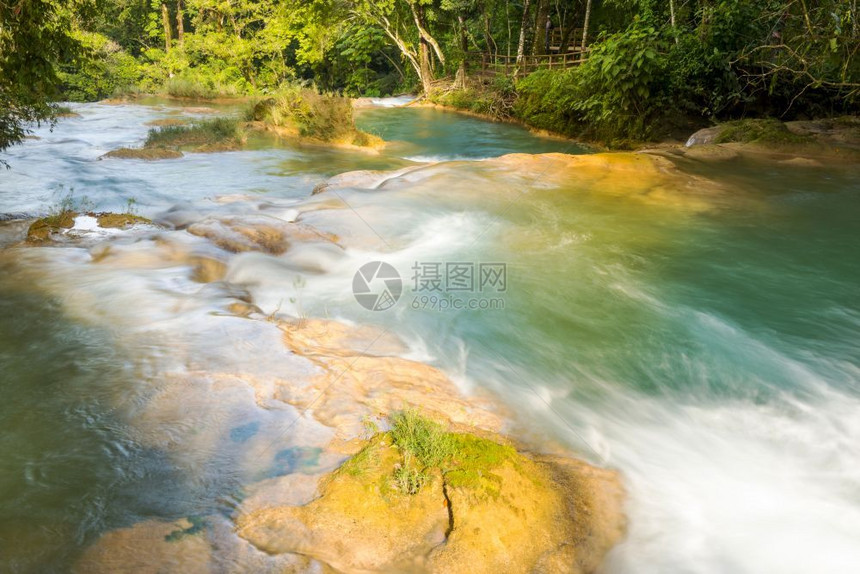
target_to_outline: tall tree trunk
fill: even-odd
[[[419,73],[425,95],[429,94],[432,87],[433,74],[430,59],[430,50],[428,44],[422,36],[419,41],[419,64],[420,68]]]
[[[804,20],[809,34],[812,36],[814,35],[814,31],[809,15],[805,0],[800,0],[801,7],[803,12]]]
[[[426,29],[426,20],[423,6],[415,1],[409,3],[412,10],[414,21],[419,33],[420,38],[427,44],[432,47],[440,63],[445,65],[445,57],[438,43]]]
[[[512,33],[511,26],[510,11],[509,0],[506,0],[506,12],[507,32],[506,55],[508,59],[511,57],[511,47]]]
[[[184,41],[184,17],[183,0],[177,0],[176,16],[177,30],[177,41],[180,46],[182,46]]]
[[[489,13],[485,12],[484,15],[484,27],[485,41],[487,45],[487,51],[496,55],[498,54],[498,49],[497,44],[492,34],[491,22]]]
[[[856,37],[858,33],[857,10],[857,0],[852,0],[851,14],[852,28],[852,36]]]
[[[582,45],[582,49],[585,50],[587,45],[587,40],[589,24],[592,0],[586,0],[586,7],[583,28]]]
[[[516,62],[518,66],[522,62],[525,52],[526,37],[529,19],[530,0],[524,0],[523,5],[523,12],[521,22],[518,45]]]
[[[164,30],[165,42],[165,47],[166,51],[170,52],[172,45],[172,35],[169,12],[166,3],[162,3],[161,6],[162,18]]]
[[[674,0],[669,0],[670,16],[670,20],[675,43],[678,44],[679,40],[677,35],[676,26],[675,11]]]
[[[533,54],[539,54],[543,52],[549,52],[546,50],[547,42],[546,20],[549,14],[550,6],[549,0],[538,0],[538,4],[537,11],[535,29],[535,37],[532,49]]]
[[[466,86],[466,61],[468,49],[468,41],[465,22],[462,15],[458,13],[458,19],[460,39],[460,46],[462,57],[455,81],[455,85],[465,89]]]

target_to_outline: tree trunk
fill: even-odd
[[[523,12],[521,21],[521,25],[518,44],[516,63],[520,65],[525,54],[526,37],[529,19],[530,0],[524,0],[523,5]]]
[[[183,4],[182,0],[177,0],[177,11],[176,15],[177,31],[177,41],[180,46],[182,46],[184,41],[184,15]]]
[[[422,36],[419,41],[419,64],[420,68],[419,73],[425,95],[429,94],[432,86],[433,73],[430,61],[430,50],[428,44]]]
[[[678,44],[679,41],[677,36],[676,25],[675,13],[674,0],[669,0],[670,16],[670,20],[675,43]]]
[[[466,61],[468,49],[468,39],[466,31],[466,27],[463,15],[459,14],[457,16],[460,29],[459,31],[460,37],[460,46],[462,57],[455,81],[455,85],[465,89],[466,85]]]
[[[587,39],[591,8],[592,0],[587,0],[583,26],[582,47],[581,45],[582,50],[585,50],[587,46]]]
[[[506,12],[507,32],[506,55],[509,60],[511,56],[511,42],[512,38],[511,27],[510,11],[509,0],[506,0]]]
[[[535,29],[535,37],[532,49],[533,54],[539,54],[543,52],[548,53],[547,47],[546,20],[549,14],[550,6],[549,0],[539,0],[538,4]]]
[[[485,40],[487,47],[487,51],[497,56],[498,48],[492,33],[491,21],[487,6],[484,4],[484,30]]]
[[[857,10],[857,0],[852,0],[851,14],[852,28],[852,36],[856,37],[858,33]]]
[[[445,65],[445,57],[438,43],[429,33],[426,28],[426,24],[424,10],[424,6],[415,2],[410,2],[410,7],[411,7],[415,24],[418,29],[419,35],[422,41],[431,46],[438,59],[441,64]]]
[[[856,37],[858,34],[858,28],[857,15],[857,0],[852,0],[851,16],[852,24],[852,35]]]
[[[164,30],[165,40],[165,47],[166,51],[170,52],[172,45],[172,34],[171,29],[169,12],[166,3],[162,2],[161,6],[162,18]]]

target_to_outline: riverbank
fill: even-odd
[[[860,160],[860,116],[850,116],[785,122],[775,119],[753,119],[724,122],[692,132],[673,127],[674,137],[656,142],[626,140],[607,147],[605,142],[577,138],[535,126],[525,119],[511,115],[500,115],[474,110],[467,99],[462,107],[450,104],[451,100],[432,95],[425,99],[420,99],[407,105],[440,109],[490,121],[522,126],[537,135],[575,142],[603,151],[633,151],[673,156],[684,156],[701,160],[728,160],[741,155],[754,155],[764,160],[783,161],[799,158],[822,164],[828,163],[841,164]]]

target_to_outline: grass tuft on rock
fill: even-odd
[[[513,446],[501,444],[472,434],[449,432],[440,424],[425,417],[415,410],[408,410],[395,414],[391,419],[391,428],[388,434],[393,444],[401,452],[402,462],[394,469],[393,482],[396,489],[405,494],[415,494],[429,481],[436,470],[440,471],[447,486],[471,489],[491,496],[497,494],[499,479],[492,471],[503,464],[510,463],[516,466],[519,456]]]

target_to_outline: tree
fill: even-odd
[[[74,10],[83,6],[78,0],[17,0],[17,2],[0,1],[0,152],[21,141],[29,132],[29,126],[33,123],[53,121],[56,111],[50,102],[58,95],[57,67],[61,62],[77,60],[81,55],[81,46],[71,35]]]
[[[352,10],[354,15],[371,25],[379,26],[399,50],[416,72],[425,93],[430,91],[434,75],[431,56],[435,55],[441,65],[445,65],[445,56],[438,42],[428,29],[426,9],[429,0],[361,0],[354,3]]]

